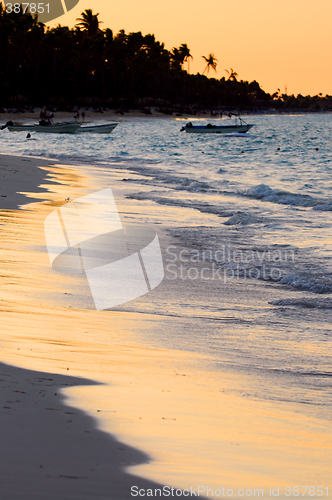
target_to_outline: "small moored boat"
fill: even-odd
[[[11,122],[7,122],[6,126],[2,127],[3,129],[7,127],[10,132],[26,132],[49,133],[75,133],[81,126],[81,124],[74,122],[67,122],[52,124],[47,123],[31,124],[23,125],[15,124]]]
[[[77,131],[79,133],[111,133],[115,128],[118,124],[119,123],[108,123],[110,124],[93,125],[80,127]]]
[[[218,134],[241,133],[245,133],[255,125],[248,124],[241,118],[239,116],[232,113],[239,120],[239,124],[236,120],[236,123],[231,125],[216,125],[212,124],[202,125],[194,125],[190,122],[185,125],[180,131],[184,131],[187,133],[211,133]]]

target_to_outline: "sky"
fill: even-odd
[[[217,73],[211,72],[209,76],[218,78],[227,77],[226,69],[232,68],[239,74],[238,78],[249,81],[256,80],[266,92],[274,93],[279,88],[283,94],[286,86],[288,94],[316,95],[320,93],[332,95],[332,66],[331,62],[332,44],[332,0],[326,0],[189,0],[168,0],[164,2],[153,0],[128,0],[124,1],[94,0],[81,0],[71,11],[52,22],[48,26],[63,25],[73,27],[82,11],[88,8],[99,14],[99,18],[103,23],[100,28],[111,28],[115,35],[121,28],[127,32],[140,31],[144,34],[153,33],[159,41],[164,42],[167,50],[186,42],[194,59],[190,63],[190,73],[203,72],[205,65],[201,56],[213,53],[218,60]]]

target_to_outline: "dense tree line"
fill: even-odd
[[[303,109],[311,106],[332,107],[332,98],[317,97],[316,101],[295,98],[294,96],[271,95],[263,91],[257,82],[238,81],[236,72],[231,68],[227,78],[208,78],[203,74],[191,75],[184,69],[192,56],[186,44],[169,50],[151,34],[144,35],[140,32],[128,33],[123,30],[114,35],[110,28],[102,29],[97,15],[88,8],[72,29],[59,25],[54,28],[48,28],[29,13],[8,13],[0,2],[0,107],[52,106],[61,109],[71,108],[75,105],[125,109],[156,105],[167,112],[171,109],[188,110],[227,108],[258,109],[272,107],[289,107],[286,100],[292,98],[291,107]],[[203,57],[207,65],[204,70],[216,69],[217,59],[211,54]]]

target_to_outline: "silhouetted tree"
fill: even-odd
[[[101,32],[99,26],[101,23],[98,18],[99,14],[100,13],[94,14],[93,13],[91,9],[86,9],[85,11],[81,13],[82,18],[78,18],[75,20],[80,21],[77,25],[77,26],[82,28],[85,32],[86,31],[89,36],[94,37],[99,33]]]
[[[208,57],[204,56],[201,57],[205,60],[205,61],[207,64],[203,72],[203,76],[206,70],[208,74],[211,67],[215,72],[218,70],[216,70],[218,59],[216,58],[215,57],[213,53],[210,53]]]
[[[110,28],[102,30],[98,16],[90,9],[85,9],[74,28],[58,25],[53,28],[48,28],[29,13],[7,13],[0,1],[0,107],[47,106],[69,109],[74,105],[83,106],[122,108],[139,107],[145,102],[153,103],[166,111],[170,109],[182,109],[186,112],[215,108],[230,109],[239,108],[256,109],[268,106],[279,109],[332,109],[332,98],[328,96],[288,96],[279,92],[271,96],[263,91],[257,82],[238,81],[236,73],[231,67],[227,79],[206,78],[210,68],[216,71],[217,60],[213,53],[203,57],[206,65],[202,74],[192,75],[183,70],[183,64],[193,58],[186,43],[169,50],[151,34],[144,35],[140,32],[127,33],[122,29],[115,35]]]
[[[238,76],[237,72],[234,71],[233,68],[230,68],[230,71],[226,69],[225,70],[228,74],[229,75],[228,78],[229,81],[237,81],[237,76]]]

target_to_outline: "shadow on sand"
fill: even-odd
[[[0,500],[72,500],[97,500],[101,499],[124,500],[133,498],[130,490],[133,485],[146,489],[162,488],[157,483],[131,475],[125,471],[125,466],[149,462],[149,457],[137,449],[124,445],[107,433],[97,429],[94,419],[76,408],[66,406],[59,390],[67,386],[94,385],[93,381],[84,379],[27,370],[0,363],[0,392],[1,396],[0,411]]]

